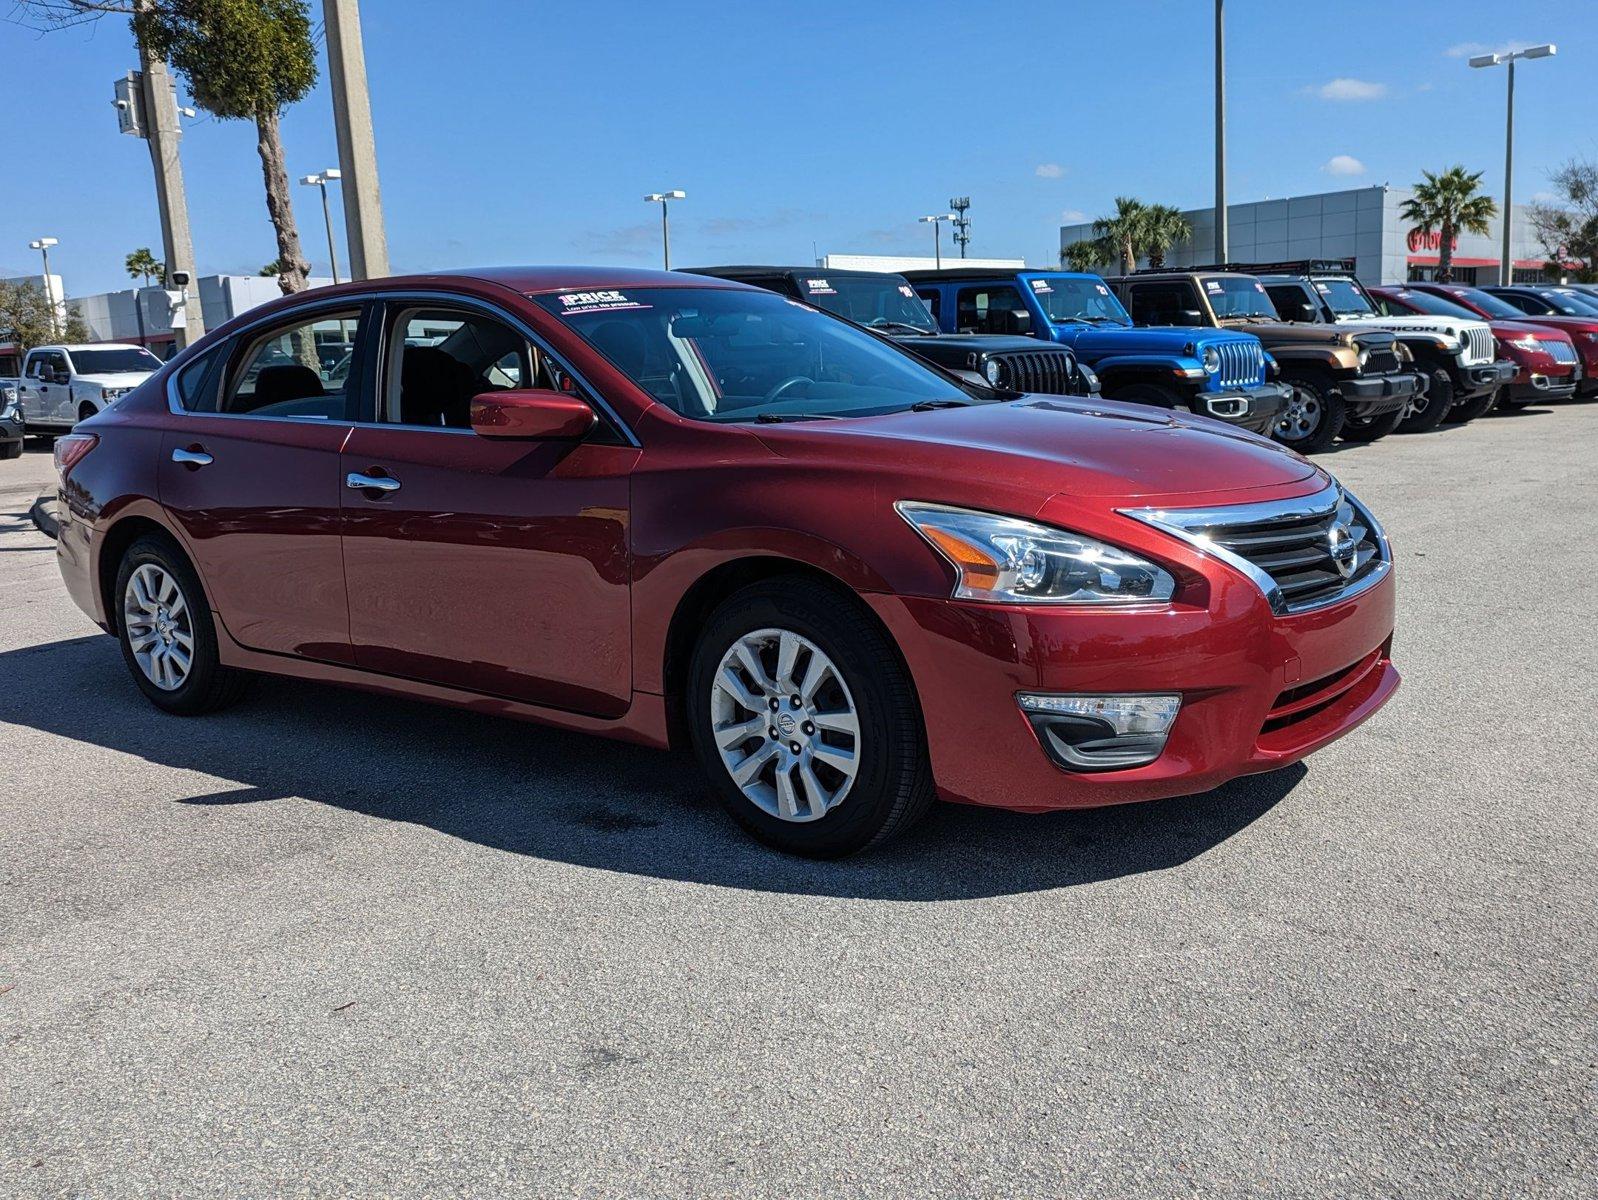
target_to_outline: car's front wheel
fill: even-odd
[[[1309,373],[1287,379],[1291,394],[1272,431],[1275,440],[1302,454],[1319,453],[1330,448],[1342,431],[1346,416],[1346,404],[1330,378]]]
[[[196,715],[224,707],[239,699],[249,676],[221,664],[214,626],[198,577],[178,547],[169,538],[151,534],[136,539],[122,558],[116,584],[116,628],[124,658],[137,685],[154,704],[177,715]]]
[[[736,820],[760,840],[785,851],[822,858],[842,857],[884,842],[914,822],[930,805],[933,789],[919,708],[908,673],[888,637],[853,597],[810,579],[784,578],[754,584],[729,597],[708,620],[690,662],[685,710],[696,755],[719,801]]]
[[[1399,433],[1419,433],[1431,431],[1443,421],[1453,403],[1454,391],[1452,379],[1446,370],[1435,368],[1426,373],[1427,386],[1424,392],[1416,396],[1405,411],[1405,415],[1399,426]]]

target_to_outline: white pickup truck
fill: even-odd
[[[163,365],[157,357],[138,345],[102,343],[89,345],[45,345],[27,350],[19,383],[22,413],[29,435],[64,432],[78,421],[93,415],[141,383]]]

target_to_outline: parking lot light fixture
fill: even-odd
[[[687,194],[680,189],[647,194],[643,200],[651,203],[658,202],[661,206],[663,246],[663,264],[665,270],[670,270],[669,215],[669,201],[685,199]]]
[[[1511,237],[1513,220],[1512,209],[1513,124],[1515,75],[1516,60],[1552,57],[1557,53],[1557,45],[1549,43],[1513,51],[1494,53],[1472,57],[1468,60],[1470,68],[1486,68],[1502,65],[1507,66],[1506,142],[1505,177],[1502,208],[1502,241],[1499,283],[1506,286],[1512,283]]]
[[[339,283],[335,246],[326,184],[341,179],[341,171],[337,168],[329,168],[320,172],[302,177],[301,184],[308,186],[318,186],[320,190],[330,258],[330,266],[333,284]]]
[[[43,237],[30,241],[29,248],[41,251],[43,266],[44,288],[49,313],[52,336],[59,336],[57,320],[56,301],[53,291],[48,254],[49,248],[59,244],[58,239],[53,237]]]
[[[954,222],[957,218],[953,212],[924,216],[918,219],[918,223],[928,223],[933,224],[935,244],[935,266],[941,270],[941,222]]]

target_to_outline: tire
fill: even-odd
[[[1293,390],[1293,394],[1272,430],[1273,439],[1302,454],[1313,454],[1328,450],[1342,432],[1347,412],[1346,403],[1327,375],[1307,372],[1283,379]]]
[[[151,534],[137,538],[124,555],[118,571],[113,599],[113,619],[124,659],[139,688],[151,702],[171,714],[192,716],[222,709],[237,701],[247,686],[249,675],[221,664],[214,626],[200,581],[183,553],[169,537]],[[169,665],[146,668],[133,648],[136,641],[149,646],[153,639],[155,656]],[[190,642],[188,667],[174,684],[185,636]],[[165,684],[155,682],[157,673],[165,679]],[[170,592],[159,582],[164,580],[171,584]]]
[[[1369,443],[1381,439],[1394,431],[1400,424],[1404,417],[1404,410],[1399,408],[1386,413],[1364,419],[1353,412],[1346,413],[1341,436],[1346,441],[1361,443]]]
[[[1510,385],[1505,385],[1499,389],[1493,408],[1494,411],[1508,413],[1517,412],[1529,406],[1535,401],[1536,397],[1531,395],[1516,397],[1512,395],[1512,389]]]
[[[16,442],[10,442],[0,445],[0,461],[20,458],[24,449],[24,442],[19,438]]]
[[[1142,383],[1132,383],[1112,390],[1106,395],[1109,399],[1122,402],[1136,403],[1169,410],[1187,407],[1177,392],[1156,384]]]
[[[1427,432],[1436,428],[1444,419],[1453,405],[1454,395],[1453,381],[1447,372],[1439,367],[1427,371],[1428,387],[1424,396],[1420,398],[1419,407],[1412,407],[1399,424],[1398,431],[1405,434]]]
[[[758,582],[730,596],[706,622],[690,662],[684,708],[695,753],[718,801],[757,840],[786,852],[816,858],[840,858],[884,843],[925,815],[934,793],[921,713],[908,672],[889,638],[856,600],[813,580],[791,577]],[[856,732],[814,726],[806,718],[831,716],[835,725],[852,708]],[[855,774],[845,786],[843,773],[820,753],[847,751]],[[727,745],[725,759],[716,733],[748,725],[748,736]],[[747,783],[755,798],[733,779],[733,769],[758,757]],[[741,663],[740,649],[754,656],[768,687]],[[778,655],[784,637],[796,651],[785,669]],[[797,709],[792,704],[814,669],[819,673]],[[785,799],[778,782],[784,772],[790,785]]]
[[[78,409],[77,421],[81,422],[94,416],[99,410],[91,402],[83,402]]]
[[[1453,425],[1461,425],[1471,421],[1487,412],[1497,397],[1495,391],[1488,391],[1479,395],[1454,405],[1443,418],[1444,422]]]

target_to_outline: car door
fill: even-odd
[[[29,420],[49,425],[71,423],[71,417],[62,415],[70,408],[70,384],[56,382],[57,372],[68,373],[68,364],[64,354],[58,351],[39,350],[32,353],[29,369],[29,382],[34,405],[28,415]]]
[[[469,404],[473,394],[516,387],[580,387],[513,316],[478,305],[420,297],[388,301],[383,349],[373,362],[377,402],[352,432],[341,457],[345,570],[355,662],[365,669],[495,696],[605,716],[622,713],[631,700],[630,575],[628,545],[630,474],[639,454],[626,431],[609,422],[578,443],[479,438],[469,427]]]
[[[352,427],[363,374],[322,369],[316,347],[337,340],[354,340],[358,359],[367,322],[361,302],[302,309],[246,331],[176,373],[168,388],[175,424],[164,436],[158,479],[160,502],[184,535],[214,609],[230,636],[249,649],[348,664],[352,659],[341,547],[339,452]]]

